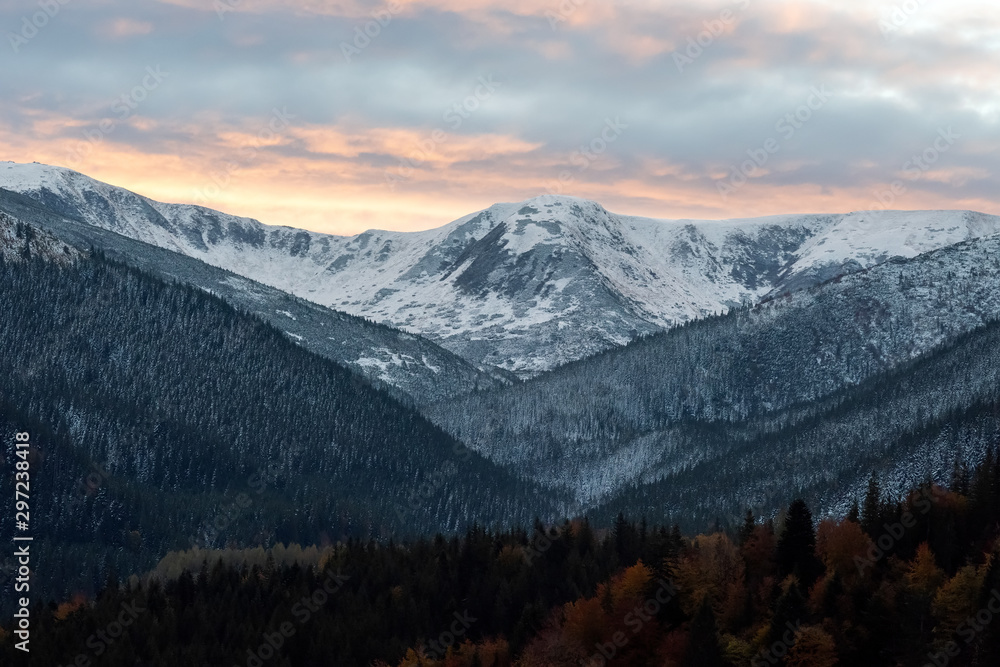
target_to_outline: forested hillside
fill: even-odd
[[[898,494],[920,479],[948,480],[956,457],[967,463],[981,460],[990,445],[1000,437],[1000,323],[993,323],[890,373],[874,377],[859,387],[843,391],[830,398],[735,424],[706,424],[686,419],[669,432],[692,456],[678,465],[664,455],[642,483],[630,485],[592,511],[595,518],[606,522],[622,510],[645,513],[659,521],[672,516],[685,526],[704,527],[747,506],[768,514],[791,497],[808,497],[818,511],[840,513],[864,493],[865,477],[860,471],[877,469],[888,487]]]
[[[472,447],[536,480],[572,489],[584,503],[599,501],[633,484],[686,473],[710,461],[690,479],[692,484],[712,484],[695,494],[671,477],[663,485],[673,489],[670,503],[653,503],[657,517],[669,511],[710,521],[712,511],[726,515],[756,501],[754,487],[780,488],[786,503],[798,489],[814,495],[816,483],[837,484],[846,493],[862,481],[854,471],[885,461],[908,462],[913,451],[895,448],[898,437],[995,399],[996,348],[960,338],[1000,317],[1000,236],[960,244],[906,261],[895,261],[757,306],[742,308],[632,343],[627,347],[569,365],[530,382],[496,391],[478,393],[431,407],[430,417]],[[879,382],[896,383],[913,371],[908,363],[925,355],[940,354],[954,346],[949,367],[925,367],[930,375],[911,390],[893,393],[893,405],[873,403],[872,390]],[[796,430],[811,419],[830,418],[832,407],[854,399],[855,412],[839,413],[835,434],[830,424],[815,428],[828,434],[796,442]],[[902,487],[916,482],[926,471],[921,464],[893,482]],[[721,459],[746,444],[746,463]],[[969,443],[968,449],[981,454],[981,443]],[[934,391],[936,381],[948,390]]]
[[[512,378],[498,368],[487,368],[485,372],[428,340],[363,318],[332,310],[179,253],[142,242],[65,215],[23,195],[0,189],[0,211],[7,211],[23,227],[52,238],[58,247],[83,251],[97,249],[107,256],[169,281],[195,286],[220,297],[236,308],[250,312],[285,332],[303,347],[348,367],[399,397],[414,403],[424,403],[456,396],[479,389],[496,388],[510,382]],[[13,222],[0,227],[14,229]]]
[[[612,530],[595,531],[585,519],[535,529],[493,532],[471,527],[462,537],[423,539],[401,545],[353,541],[324,548],[277,545],[273,550],[187,551],[169,554],[152,572],[121,583],[111,579],[96,600],[79,597],[36,608],[39,664],[69,664],[81,655],[111,667],[196,665],[414,667],[758,667],[909,666],[944,660],[956,667],[983,667],[1000,661],[1000,463],[992,451],[975,470],[958,469],[950,489],[926,483],[897,498],[883,492],[874,476],[861,506],[842,518],[818,521],[803,501],[796,500],[772,522],[749,515],[738,529],[684,538],[678,530],[617,517]],[[0,660],[13,657],[12,638],[0,629]]]
[[[486,524],[527,521],[552,509],[544,495],[468,450],[413,411],[343,368],[296,345],[281,332],[197,289],[167,283],[97,256],[59,264],[18,253],[0,263],[0,325],[3,422],[0,431],[9,461],[13,430],[32,432],[32,521],[41,592],[52,595],[94,590],[111,566],[124,573],[148,568],[168,550],[192,546],[267,545],[280,541],[326,543],[349,537],[386,537],[461,530],[475,519]],[[5,516],[13,516],[13,493],[0,501]]]

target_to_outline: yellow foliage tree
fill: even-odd
[[[820,627],[816,626],[805,626],[800,631],[793,646],[791,647],[785,660],[785,666],[790,667],[835,667],[838,663],[836,644],[832,636]]]
[[[599,586],[598,595],[593,598],[577,600],[576,602],[567,603],[564,607],[564,618],[563,629],[565,638],[582,646],[592,646],[603,639],[603,635],[608,623],[600,601],[606,583]]]
[[[919,545],[916,555],[913,560],[906,575],[907,582],[914,591],[927,597],[933,597],[946,578],[945,572],[937,566],[935,557],[927,542],[923,542]]]
[[[640,560],[637,564],[627,569],[612,581],[612,599],[615,607],[631,606],[642,598],[652,578],[652,572]]]
[[[934,599],[932,609],[939,622],[936,631],[942,639],[949,639],[952,632],[967,618],[973,615],[978,611],[980,594],[986,570],[981,571],[970,565],[962,568],[949,580],[940,587]]]
[[[724,533],[716,533],[711,535],[700,535],[692,541],[692,547],[681,560],[677,569],[678,588],[682,591],[682,604],[686,613],[693,615],[696,611],[701,599],[707,594],[710,598],[717,614],[722,613],[734,597],[744,596],[743,584],[745,572],[744,560],[739,550]]]
[[[56,620],[62,621],[69,617],[74,612],[83,607],[86,603],[86,598],[82,595],[77,594],[71,601],[62,603],[59,605],[53,615]]]

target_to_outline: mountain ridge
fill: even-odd
[[[0,188],[12,189],[93,224],[198,259],[328,307],[369,318],[426,337],[484,370],[496,366],[525,378],[672,326],[809,286],[899,257],[911,257],[970,238],[1000,233],[1000,218],[970,211],[857,212],[845,214],[787,215],[716,221],[668,220],[613,214],[595,202],[567,196],[541,195],[519,203],[496,204],[435,229],[417,232],[366,231],[348,238],[271,225],[194,206],[160,203],[70,171],[43,165],[0,165]]]
[[[55,258],[64,262],[95,250],[108,257],[168,280],[190,285],[222,298],[232,305],[270,323],[300,345],[351,369],[406,402],[421,404],[480,389],[492,388],[513,381],[498,369],[486,372],[424,338],[356,316],[332,310],[191,257],[126,237],[111,231],[62,217],[35,200],[0,188],[0,255],[20,259],[25,255]]]
[[[966,241],[909,259],[897,259],[756,305],[695,322],[574,363],[508,389],[469,395],[424,410],[439,425],[488,457],[550,487],[570,489],[585,507],[609,494],[625,496],[633,484],[657,484],[675,478],[700,465],[703,485],[712,483],[706,461],[723,460],[734,445],[775,429],[786,435],[759,439],[789,447],[800,422],[840,395],[847,397],[886,374],[898,373],[918,359],[954,345],[959,340],[1000,320],[1000,235]],[[859,429],[846,422],[839,426],[843,438],[864,443],[851,457],[882,447],[872,434],[885,426],[875,422]],[[841,476],[846,488],[856,488],[866,480],[851,479],[847,471],[855,459],[838,455],[832,447],[822,469]],[[970,393],[982,380],[967,374],[977,361],[966,359],[961,377],[941,376],[938,383]],[[899,488],[921,481],[906,466],[909,450],[897,449],[892,482]],[[924,401],[926,419],[941,420],[947,404],[964,411],[970,405],[952,397]],[[921,424],[910,407],[885,419],[917,432]],[[696,503],[712,503],[715,494],[689,495],[677,511],[685,514]],[[805,474],[790,463],[798,453],[793,449],[788,460],[775,462],[775,471],[785,465],[788,474]],[[992,373],[991,363],[985,360],[980,377]],[[940,442],[933,457],[948,459]],[[716,494],[733,496],[739,492],[736,486]],[[981,454],[986,443],[978,442],[974,450]],[[756,456],[771,456],[766,446]],[[831,447],[838,442],[827,434]]]

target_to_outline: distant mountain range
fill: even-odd
[[[436,229],[413,233],[370,231],[349,238],[273,226],[195,206],[163,204],[62,168],[0,163],[0,210],[8,217],[0,234],[0,251],[13,262],[35,255],[54,267],[111,259],[155,277],[211,293],[250,318],[270,323],[292,347],[302,347],[367,379],[381,402],[389,393],[406,407],[406,421],[418,412],[479,455],[480,479],[495,478],[500,501],[485,504],[472,486],[458,486],[424,525],[458,525],[486,507],[492,522],[508,507],[549,517],[586,512],[608,519],[620,510],[700,527],[752,507],[769,514],[796,496],[807,497],[819,512],[843,511],[877,468],[890,489],[906,489],[926,477],[946,478],[956,458],[975,461],[1000,432],[996,339],[1000,317],[1000,218],[970,211],[863,212],[718,221],[657,220],[612,214],[593,201],[549,195],[514,204],[497,204]],[[407,473],[414,485],[442,464],[431,456],[423,469],[418,459]],[[342,501],[353,508],[371,499],[353,489]],[[333,419],[359,418],[357,401]],[[389,484],[381,493],[405,493]]]
[[[351,237],[332,236],[286,227],[276,227],[196,206],[160,203],[66,169],[37,164],[0,163],[0,188],[24,194],[59,215],[194,258],[315,303],[424,336],[492,375],[494,366],[526,378],[666,328],[882,263],[893,257],[909,258],[962,241],[1000,232],[1000,218],[965,211],[861,212],[843,215],[790,215],[726,221],[662,220],[616,215],[594,202],[551,194],[515,204],[497,204],[433,230],[414,233],[370,231]],[[396,360],[385,355],[362,362],[380,370]],[[411,354],[406,363],[424,363]]]

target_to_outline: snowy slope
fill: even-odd
[[[910,258],[960,241],[1000,233],[1000,218],[961,211],[854,213],[843,215],[792,215],[716,221],[662,220],[617,215],[590,201],[550,194],[519,203],[495,205],[436,229],[411,233],[370,231],[351,237],[330,236],[286,227],[275,227],[199,207],[159,203],[68,170],[36,164],[0,163],[0,187],[27,194],[69,217],[196,258],[317,303],[423,335],[482,367],[497,366],[527,377],[667,327],[875,265],[894,257]]]
[[[38,257],[59,264],[70,264],[80,256],[79,251],[47,232],[0,211],[0,260],[8,262],[21,262]]]
[[[513,381],[495,369],[493,374],[485,373],[458,356],[424,338],[324,307],[203,262],[192,257],[144,243],[110,231],[61,217],[28,197],[7,191],[0,191],[0,259],[22,261],[25,256],[39,257],[63,263],[74,261],[80,253],[94,249],[106,256],[167,280],[197,287],[218,296],[237,308],[269,322],[301,346],[350,368],[400,398],[419,405],[478,390],[498,387]]]
[[[693,485],[683,494],[673,494],[671,502],[709,504],[729,495],[737,506],[713,510],[724,516],[753,505],[747,492],[751,468],[762,486],[790,493],[835,478],[844,483],[825,488],[825,502],[834,505],[851,499],[847,491],[863,487],[873,467],[889,469],[896,489],[910,488],[929,473],[944,474],[962,446],[979,456],[989,438],[976,437],[962,444],[936,435],[930,427],[968,410],[999,402],[996,360],[965,351],[960,371],[950,372],[930,363],[940,351],[990,327],[1000,332],[1000,234],[963,242],[907,259],[896,259],[763,304],[673,330],[498,391],[471,394],[424,410],[441,427],[486,456],[544,485],[569,489],[583,505],[606,500],[631,485],[681,479]],[[929,428],[921,459],[914,459],[913,434]],[[908,385],[913,365],[927,365],[917,389]],[[803,466],[804,454],[814,462]]]

